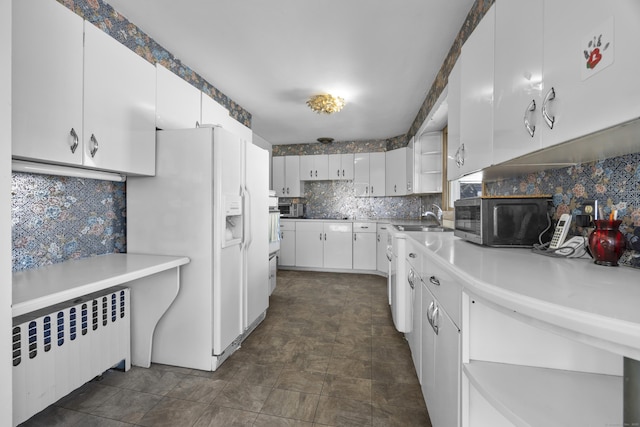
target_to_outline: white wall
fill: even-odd
[[[0,250],[0,304],[0,414],[0,427],[10,426],[12,422],[12,385],[11,376],[12,372],[11,351],[11,334],[12,322],[11,313],[12,287],[8,285],[12,281],[11,269],[11,141],[11,1],[0,1],[0,199]]]

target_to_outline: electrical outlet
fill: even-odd
[[[583,215],[588,215],[591,221],[598,219],[598,201],[594,199],[588,199],[582,201],[581,206],[582,204],[582,211]]]

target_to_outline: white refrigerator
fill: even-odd
[[[147,253],[189,256],[190,262],[181,269],[180,290],[175,300],[158,324],[153,337],[152,362],[203,370],[213,371],[240,346],[241,342],[267,314],[269,292],[268,238],[268,152],[220,127],[204,127],[195,129],[157,131],[156,177],[129,177],[127,181],[127,252],[132,253]]]

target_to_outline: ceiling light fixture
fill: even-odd
[[[333,138],[327,137],[319,137],[321,138],[317,138],[317,141],[324,144],[328,144],[333,142],[334,140]]]
[[[345,105],[345,100],[340,97],[328,94],[313,95],[306,103],[311,109],[317,113],[332,114],[340,111]]]

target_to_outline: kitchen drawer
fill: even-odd
[[[281,230],[294,231],[296,230],[296,223],[295,221],[280,219],[280,228]]]
[[[354,222],[353,225],[353,232],[366,232],[375,233],[377,229],[377,226],[375,222]]]
[[[318,232],[320,233],[324,231],[324,223],[321,221],[301,221],[296,223],[296,231],[303,232]]]
[[[430,257],[426,257],[421,273],[422,280],[438,301],[456,325],[460,327],[460,320],[462,287],[451,275],[447,270],[431,262]]]

